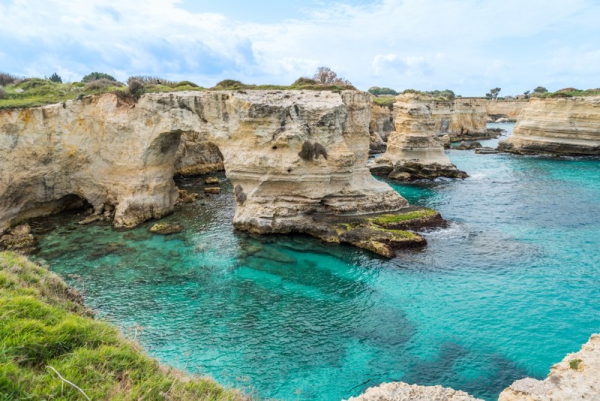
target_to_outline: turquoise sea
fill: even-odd
[[[600,159],[560,159],[503,155],[478,155],[471,151],[448,151],[453,162],[471,176],[465,180],[392,186],[412,203],[435,208],[452,223],[449,228],[425,234],[430,245],[422,251],[408,251],[391,261],[348,246],[327,245],[306,236],[253,237],[233,231],[231,221],[235,207],[230,183],[223,182],[224,193],[181,208],[164,220],[181,223],[187,228],[183,233],[165,237],[148,234],[149,223],[131,231],[119,232],[106,225],[79,226],[76,214],[51,218],[46,224],[57,228],[41,237],[42,252],[37,256],[47,261],[51,268],[85,293],[87,303],[106,319],[124,328],[127,335],[140,341],[151,354],[163,362],[191,372],[213,376],[218,382],[248,391],[264,399],[299,400],[338,400],[362,393],[366,388],[390,381],[449,386],[494,401],[502,389],[523,376],[546,377],[550,367],[568,353],[577,351],[593,332],[600,332]],[[179,181],[184,189],[202,191],[202,178]],[[496,139],[483,144],[495,147]]]

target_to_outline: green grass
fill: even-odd
[[[405,213],[391,214],[382,215],[373,219],[372,222],[376,224],[383,224],[381,225],[403,222],[430,217],[438,213],[431,209],[424,208],[419,210],[414,211]]]
[[[574,359],[569,362],[570,368],[574,370],[578,370],[580,365],[582,361],[579,359]]]
[[[373,97],[373,101],[378,104],[384,106],[393,105],[395,102],[395,96],[382,96],[378,97]]]
[[[61,381],[49,367],[56,369],[62,376],[82,389],[91,400],[239,400],[244,398],[237,392],[224,389],[211,379],[187,376],[177,371],[163,367],[156,361],[146,356],[137,344],[123,337],[116,328],[102,321],[95,320],[91,312],[84,307],[81,296],[65,284],[58,276],[12,252],[0,252],[0,400],[30,399],[35,400],[80,400],[85,399],[77,389]]]
[[[544,99],[545,98],[562,98],[579,97],[596,96],[600,96],[600,88],[584,90],[580,90],[573,88],[568,88],[565,90],[560,90],[555,92],[537,93],[533,94],[530,96]]]

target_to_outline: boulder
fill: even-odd
[[[163,222],[158,222],[148,229],[152,233],[162,235],[169,235],[179,233],[183,231],[184,227],[179,224],[171,224]]]

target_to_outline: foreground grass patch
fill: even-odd
[[[12,252],[0,252],[0,400],[37,399],[81,400],[85,398],[79,390],[61,380],[56,373],[77,386],[92,400],[238,400],[243,398],[238,392],[224,389],[209,378],[191,377],[159,365],[156,361],[146,356],[137,344],[125,339],[116,328],[104,322],[95,320],[89,310],[84,307],[81,296],[65,284],[58,276]]]
[[[405,213],[389,214],[383,215],[376,218],[372,220],[373,223],[382,225],[403,222],[431,217],[437,214],[437,212],[431,209],[424,208],[419,210],[414,211]]]

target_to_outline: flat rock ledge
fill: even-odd
[[[411,385],[400,382],[385,383],[377,387],[370,388],[363,394],[357,397],[352,397],[346,401],[483,401],[483,400],[475,398],[464,392],[438,386],[427,386]]]
[[[517,380],[500,394],[498,401],[563,401],[600,400],[600,334],[593,334],[588,342],[584,344],[579,352],[569,354],[559,363],[553,366],[546,380],[539,380],[528,378]],[[427,386],[411,385],[401,382],[392,382],[369,388],[360,396],[349,398],[347,401],[460,401],[482,401],[464,392],[438,386]]]
[[[416,207],[406,207],[399,211],[356,216],[322,215],[314,215],[300,226],[296,227],[290,227],[287,232],[305,233],[328,243],[346,243],[372,252],[387,258],[395,258],[397,250],[424,247],[427,243],[426,239],[415,231],[446,227],[447,223],[438,212],[431,209]],[[236,223],[235,228],[245,231],[258,233],[253,226],[247,226]]]
[[[406,182],[420,180],[433,180],[441,177],[445,178],[464,179],[468,177],[467,173],[458,169],[457,167],[451,164],[429,163],[413,162],[409,161],[403,162],[398,162],[395,166],[384,159],[381,160],[377,159],[370,165],[370,173],[388,178],[393,180]]]

